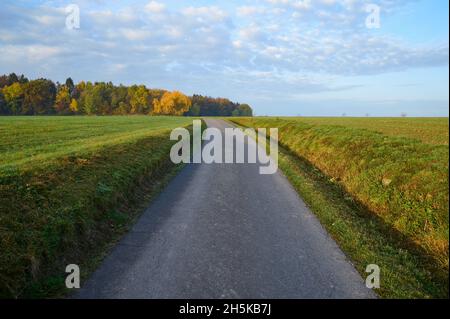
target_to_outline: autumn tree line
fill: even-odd
[[[225,98],[215,98],[196,95],[189,97],[178,91],[169,91],[158,89],[150,89],[143,85],[126,86],[122,85],[117,86],[110,82],[87,82],[81,81],[76,85],[70,77],[63,84],[46,79],[28,80],[24,75],[18,76],[14,73],[0,76],[0,115],[120,115],[135,114],[189,116],[252,116],[252,108],[247,104],[235,103]]]

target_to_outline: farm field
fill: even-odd
[[[176,127],[186,127],[192,124],[192,118],[178,117],[122,116],[89,117],[76,116],[72,117],[0,117],[0,252],[0,296],[16,297],[23,296],[51,296],[60,294],[64,283],[64,264],[68,259],[83,266],[97,255],[98,250],[124,231],[134,216],[134,210],[143,202],[148,202],[149,194],[155,193],[162,182],[177,168],[169,160],[169,151],[173,142],[169,140],[170,130]]]
[[[448,118],[388,118],[366,117],[362,118],[346,117],[284,117],[281,119],[289,120],[293,120],[309,124],[320,125],[334,125],[343,126],[351,128],[365,129],[385,134],[389,136],[399,136],[417,139],[427,144],[442,145],[449,145],[449,122]]]
[[[3,174],[7,173],[8,169],[25,170],[38,166],[43,166],[63,156],[93,152],[109,146],[133,141],[157,134],[164,130],[171,129],[189,124],[193,120],[181,117],[119,116],[111,116],[89,117],[85,116],[59,117],[50,116],[46,117],[0,117],[0,150],[1,154],[0,161],[0,172]]]
[[[280,167],[294,186],[342,248],[358,266],[361,273],[365,271],[365,265],[372,263],[381,265],[385,275],[385,281],[380,293],[383,297],[400,298],[448,297],[448,265],[449,215],[448,161],[449,157],[448,140],[448,118],[437,119],[345,118],[302,118],[256,117],[231,119],[237,124],[246,127],[279,127],[280,155]]]

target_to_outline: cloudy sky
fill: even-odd
[[[448,0],[226,0],[220,1],[192,0],[125,1],[113,0],[29,1],[3,0],[0,4],[0,73],[23,73],[30,78],[45,77],[62,82],[70,75],[74,80],[111,81],[117,84],[144,84],[153,88],[179,89],[187,94],[197,93],[206,95],[227,97],[235,101],[251,104],[257,115],[340,115],[345,113],[349,116],[397,116],[404,112],[411,116],[448,116],[449,92]],[[68,28],[66,24],[68,15],[66,7],[75,3],[80,9],[80,28]],[[380,28],[367,28],[377,21],[369,19],[368,3],[380,7]]]

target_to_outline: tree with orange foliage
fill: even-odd
[[[180,116],[189,111],[191,104],[191,100],[187,96],[182,93],[178,91],[174,91],[172,92],[168,92],[164,93],[160,100],[154,100],[153,110],[153,114],[158,115],[175,115]]]

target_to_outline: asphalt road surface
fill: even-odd
[[[371,298],[375,295],[366,287],[361,277],[282,174],[264,175],[259,174],[259,164],[203,164],[188,164],[152,203],[131,230],[116,246],[90,278],[73,297],[78,298]],[[208,126],[222,129],[232,126],[223,120],[206,120]],[[249,142],[249,147],[256,147],[255,143]]]

